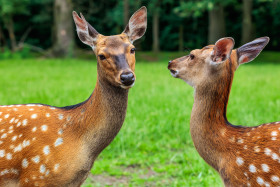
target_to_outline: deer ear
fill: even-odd
[[[238,63],[240,64],[247,63],[255,59],[260,53],[268,43],[269,41],[269,37],[260,37],[262,38],[258,38],[250,42],[245,44],[239,48],[237,49],[238,59]]]
[[[96,44],[97,36],[100,34],[87,22],[81,12],[80,16],[81,14],[81,19],[75,11],[73,11],[73,18],[76,25],[77,33],[80,40],[84,43],[88,45],[94,49],[94,48]]]
[[[146,30],[147,26],[147,10],[145,6],[142,7],[132,15],[130,19],[128,24],[123,32],[123,33],[127,34],[131,43],[132,43],[136,40],[142,37],[144,34]]]
[[[220,39],[216,42],[212,52],[211,58],[211,62],[215,63],[213,64],[218,64],[223,62],[229,58],[230,56],[235,43],[233,38],[229,37],[225,37],[227,38],[222,38]]]

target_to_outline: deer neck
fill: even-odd
[[[195,89],[194,103],[191,115],[190,128],[192,138],[195,146],[197,150],[201,156],[205,161],[217,170],[218,170],[219,158],[220,154],[224,151],[225,146],[223,144],[223,136],[231,127],[230,123],[227,120],[226,114],[229,95],[233,78],[233,73],[230,73],[216,84],[209,84],[200,86]]]
[[[128,90],[116,87],[98,77],[98,79],[94,91],[87,101],[83,103],[73,111],[75,114],[75,118],[73,121],[73,126],[71,131],[75,133],[76,136],[81,137],[84,146],[87,151],[95,159],[98,155],[104,148],[108,146],[115,137],[121,128],[125,118],[127,106],[128,94]]]

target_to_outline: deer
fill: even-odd
[[[81,41],[91,47],[97,58],[97,79],[94,91],[89,98],[85,101],[76,105],[62,107],[58,107],[42,104],[26,104],[4,105],[0,106],[0,186],[50,186],[54,187],[71,186],[80,186],[86,179],[91,169],[96,158],[113,140],[120,130],[125,119],[127,107],[129,89],[134,85],[136,79],[135,72],[135,47],[132,43],[142,37],[146,31],[147,23],[147,11],[146,7],[142,7],[133,14],[123,32],[119,35],[105,36],[97,32],[86,20],[82,14],[79,15],[73,10],[73,18],[75,23],[78,36]]]
[[[269,42],[269,37],[264,37],[258,38],[235,49],[233,49],[235,42],[233,38],[229,37],[219,39],[214,45],[205,46],[201,49],[192,50],[189,55],[185,56],[169,61],[168,68],[173,77],[181,79],[194,88],[194,100],[190,120],[190,131],[192,140],[197,151],[204,160],[208,164],[218,172],[223,181],[225,187],[246,186],[250,187],[261,186],[280,186],[280,122],[267,123],[257,126],[250,127],[233,125],[227,119],[227,106],[234,74],[238,67],[255,59]]]

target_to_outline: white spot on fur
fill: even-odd
[[[272,159],[275,160],[279,159],[279,157],[276,153],[272,153]]]
[[[1,158],[5,157],[5,150],[0,150],[0,156]]]
[[[47,125],[42,125],[41,128],[41,130],[45,132],[45,130],[46,132],[48,128]]]
[[[24,140],[22,144],[23,149],[24,148],[30,145],[30,141],[28,140]]]
[[[46,170],[45,175],[48,176],[50,171],[48,170]]]
[[[262,170],[265,172],[269,172],[269,166],[266,164],[261,164]]]
[[[254,149],[255,152],[260,152],[260,150],[259,146],[255,146]]]
[[[12,118],[10,121],[10,123],[13,123],[15,119],[16,118]]]
[[[18,146],[14,148],[14,152],[18,152],[22,150],[22,145],[20,143]]]
[[[277,131],[272,131],[271,134],[271,136],[277,136],[278,132],[277,134]]]
[[[264,183],[265,187],[270,187],[270,184],[267,182]]]
[[[22,125],[25,126],[27,125],[27,119],[25,119],[22,121]]]
[[[63,139],[62,138],[58,138],[55,142],[55,147],[56,147],[62,144],[63,143]]]
[[[29,107],[36,106],[35,104],[34,104],[28,104],[25,106],[31,106]]]
[[[251,173],[255,173],[256,171],[256,167],[252,164],[249,165],[249,170]]]
[[[48,113],[46,113],[46,117],[50,117],[50,114]]]
[[[244,143],[244,139],[240,138],[238,138],[237,141],[237,143],[241,143],[240,144]]]
[[[279,180],[280,180],[278,176],[274,175],[272,177],[271,175],[271,180],[274,182],[279,182]]]
[[[62,120],[64,118],[63,114],[59,114],[59,120]]]
[[[47,155],[50,153],[50,149],[49,146],[45,146],[43,149],[44,154]]]
[[[34,111],[34,108],[30,108],[29,111]]]
[[[61,164],[55,164],[54,167],[54,171],[57,171],[60,165]]]
[[[1,137],[1,139],[3,139],[7,137],[7,134],[5,132]]]
[[[261,177],[257,177],[257,182],[259,185],[263,185],[264,183],[264,181]]]
[[[17,137],[18,136],[13,136],[12,139],[12,141],[16,141]]]
[[[1,177],[2,176],[9,173],[8,169],[4,169],[4,170],[0,172]]]
[[[18,122],[17,125],[18,128],[21,124],[21,122]]]
[[[58,132],[59,135],[62,135],[63,133],[63,129],[60,129]]]
[[[7,119],[9,116],[9,114],[7,114],[3,117]]]
[[[45,165],[41,165],[40,168],[40,173],[45,173],[46,169]]]
[[[32,132],[35,132],[37,129],[37,127],[33,127],[35,128],[32,128]]]
[[[244,161],[241,157],[237,157],[236,160],[237,165],[239,166],[243,165]]]
[[[272,155],[271,154],[271,150],[269,148],[265,148],[264,151],[264,153],[268,156]]]
[[[22,166],[23,168],[27,168],[29,164],[26,158],[25,157],[22,161]]]
[[[6,159],[9,160],[13,159],[12,158],[12,154],[11,153],[7,153],[6,155]]]
[[[278,139],[276,137],[273,137],[270,139],[274,141]]]
[[[37,164],[40,162],[40,156],[38,155],[34,157],[33,156],[32,161]]]
[[[37,114],[32,114],[31,117],[32,119],[36,119],[37,118]]]

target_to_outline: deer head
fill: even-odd
[[[267,44],[269,41],[269,37],[264,37],[258,38],[253,41],[246,44],[235,50],[233,50],[234,44],[234,38],[227,37],[219,40],[213,45],[209,45],[200,49],[196,49],[190,52],[190,54],[174,60],[169,62],[168,68],[170,71],[172,76],[176,78],[180,78],[192,86],[196,87],[207,84],[211,86],[211,83],[222,81],[228,77],[229,73],[233,74],[233,72],[237,69],[239,65],[249,62],[255,59]]]
[[[147,11],[146,7],[142,7],[132,15],[130,19],[128,24],[125,29],[121,34],[117,35],[109,36],[105,36],[99,33],[87,22],[82,14],[80,18],[77,13],[73,11],[73,16],[76,26],[78,36],[81,41],[86,44],[90,46],[94,52],[97,58],[98,64],[97,63],[98,71],[98,80],[101,81],[106,82],[114,86],[119,87],[126,89],[130,88],[134,85],[135,79],[135,47],[133,44],[134,41],[142,37],[146,31],[147,23]]]

